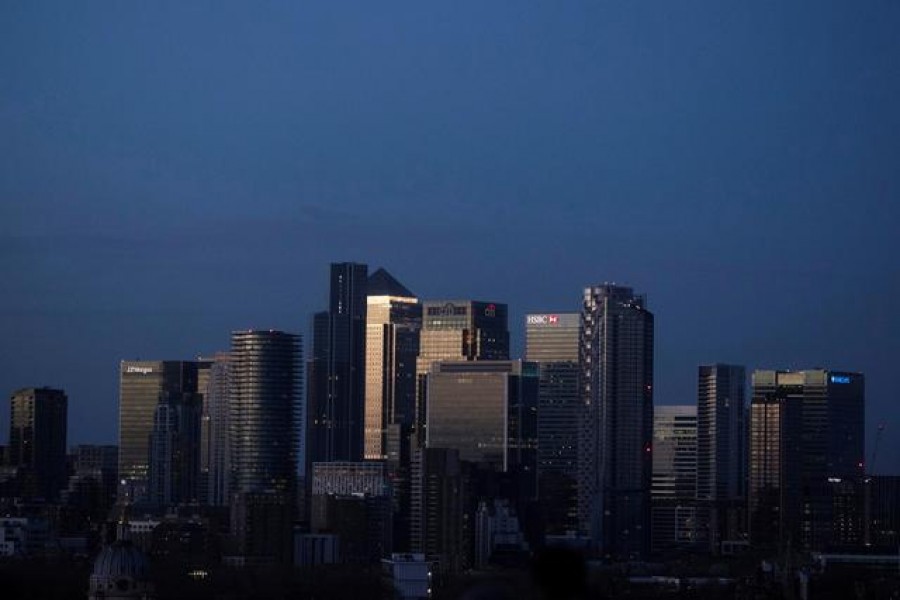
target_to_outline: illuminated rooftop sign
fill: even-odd
[[[559,321],[558,315],[552,315],[543,314],[539,315],[527,315],[527,324],[532,325],[557,325]]]
[[[127,366],[125,372],[127,373],[148,374],[153,373],[153,369],[150,367],[130,366]]]

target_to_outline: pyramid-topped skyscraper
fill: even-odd
[[[367,368],[365,398],[365,459],[386,459],[388,454],[388,438],[390,427],[405,428],[412,425],[415,402],[415,366],[419,348],[419,331],[421,327],[422,308],[414,294],[383,268],[379,268],[367,280],[366,362]]]
[[[367,296],[387,296],[399,298],[410,298],[415,299],[415,295],[388,272],[385,268],[380,268],[368,277],[366,293]]]

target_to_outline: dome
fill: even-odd
[[[129,541],[117,541],[112,544],[104,547],[94,562],[94,566],[92,576],[113,579],[125,577],[137,581],[145,581],[149,579],[149,564],[143,553]]]

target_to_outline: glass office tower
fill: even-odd
[[[531,496],[535,496],[534,486],[536,467],[537,429],[537,370],[535,364],[521,361],[491,361],[451,362],[434,363],[428,377],[427,390],[428,401],[426,446],[430,448],[450,448],[459,450],[459,459],[488,467],[496,472],[519,471],[526,473],[531,481]]]
[[[578,460],[578,436],[583,410],[579,385],[579,348],[581,329],[579,313],[556,313],[552,314],[530,314],[526,316],[526,360],[537,363],[539,368],[538,415],[538,470],[539,496],[546,534],[559,535],[578,530],[576,489]]]
[[[388,429],[393,425],[409,431],[413,422],[415,403],[415,368],[419,347],[419,331],[421,327],[422,308],[415,296],[384,269],[379,269],[369,277],[367,290],[365,418],[365,458],[371,460],[388,459]]]
[[[310,452],[306,462],[341,461],[360,461],[364,454],[365,358],[367,265],[354,263],[333,263],[330,267],[330,294],[328,311],[316,314],[314,318],[313,355],[309,368],[310,384],[308,396],[309,410]]]
[[[22,482],[22,495],[26,498],[42,498],[48,501],[56,500],[66,483],[67,397],[63,390],[45,387],[21,389],[13,393],[10,399],[10,428],[8,454],[8,465],[19,468]]]
[[[818,369],[803,371],[755,371],[752,376],[753,394],[751,402],[749,484],[750,532],[752,544],[794,548],[798,550],[820,550],[853,535],[835,530],[835,522],[842,517],[835,510],[836,504],[854,501],[836,496],[835,492],[845,495],[847,486],[861,490],[864,472],[864,378],[862,374]]]
[[[722,541],[745,541],[747,528],[746,515],[747,432],[746,376],[744,367],[724,364],[701,365],[698,370],[697,424],[697,466],[698,536],[713,553],[718,553]]]
[[[415,423],[414,428],[416,445],[424,445],[426,424],[425,417],[427,401],[426,392],[426,380],[433,363],[440,361],[464,361],[509,360],[508,310],[506,304],[463,300],[450,301],[428,301],[423,304],[423,312],[419,354],[416,363],[417,382]]]
[[[159,404],[200,406],[202,401],[198,389],[198,367],[196,361],[120,361],[119,445],[119,496],[121,500],[136,503],[143,503],[150,500],[149,482],[151,461],[151,441],[154,429],[154,419]],[[185,435],[198,440],[196,445],[199,450],[199,432],[185,430]],[[199,420],[190,425],[199,427]],[[199,469],[199,462],[191,461]]]

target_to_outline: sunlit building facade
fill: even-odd
[[[417,446],[424,444],[426,424],[425,416],[427,403],[426,382],[429,371],[435,362],[450,361],[509,360],[508,310],[506,304],[464,300],[449,301],[428,301],[423,303],[423,311],[419,353],[416,363],[417,382],[415,423],[414,428]]]
[[[531,481],[536,481],[537,419],[538,376],[536,364],[520,361],[499,361],[439,362],[433,364],[427,380],[427,429],[426,446],[430,448],[450,448],[458,450],[461,460],[487,466],[496,472],[519,471],[529,474]]]
[[[365,418],[365,457],[368,461],[388,458],[389,427],[393,425],[408,431],[414,422],[416,360],[419,350],[419,332],[421,327],[422,307],[413,294],[382,268],[369,277],[367,288]]]

